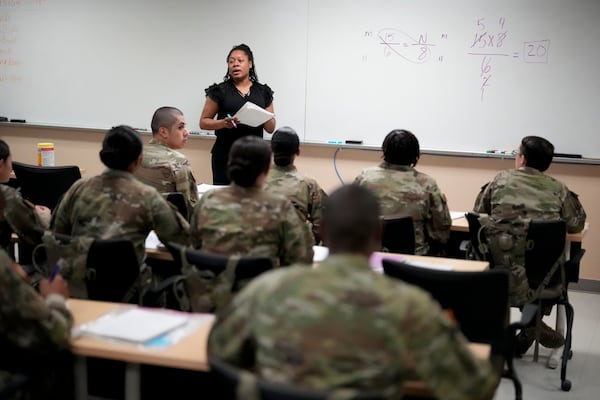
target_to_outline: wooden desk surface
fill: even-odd
[[[489,262],[453,258],[433,257],[428,256],[406,255],[402,254],[401,256],[407,259],[407,260],[442,266],[445,265],[452,266],[455,271],[484,271],[489,269]],[[378,253],[385,257],[385,253]]]
[[[209,371],[206,350],[208,335],[212,325],[212,321],[201,326],[193,332],[173,345],[168,347],[148,348],[89,337],[72,337],[71,342],[71,347],[74,354],[78,355],[161,366],[200,371]],[[74,327],[91,321],[112,310],[125,304],[75,299],[68,299],[68,305],[74,317]]]
[[[207,359],[206,346],[212,322],[203,325],[194,332],[172,346],[164,348],[147,348],[88,337],[76,337],[71,339],[71,347],[74,354],[81,356],[102,358],[134,363],[138,363],[200,371],[209,371]],[[117,303],[75,299],[68,299],[68,305],[74,317],[74,326],[89,322],[114,309],[126,305]],[[424,383],[420,381],[404,381],[405,394],[427,397],[429,393]],[[490,355],[490,345],[478,343],[470,343],[469,347],[475,356],[481,359],[488,359]]]
[[[452,220],[451,230],[457,232],[464,232],[469,233],[468,222],[465,217],[460,217],[462,218],[457,218]],[[586,223],[582,232],[576,233],[568,233],[566,239],[570,242],[582,242],[583,239],[589,228],[589,224]]]

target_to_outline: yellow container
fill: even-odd
[[[54,149],[54,143],[37,143],[38,161],[38,166],[55,166]]]

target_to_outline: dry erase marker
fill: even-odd
[[[339,140],[328,140],[327,143],[330,144],[343,144],[343,141]]]
[[[237,126],[234,120],[232,119],[231,120],[231,122],[234,128],[237,128]],[[233,118],[231,116],[228,112],[227,116],[228,118]]]
[[[60,272],[61,266],[58,262],[53,268],[48,279],[51,283],[59,272]]]

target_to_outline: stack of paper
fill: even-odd
[[[238,111],[234,116],[242,124],[248,125],[253,127],[257,127],[262,124],[274,117],[274,114],[266,110],[251,102],[246,102]]]

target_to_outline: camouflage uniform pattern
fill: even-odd
[[[183,193],[185,197],[188,210],[192,211],[198,200],[198,193],[197,184],[193,174],[191,166],[186,156],[180,152],[172,149],[157,139],[153,138],[144,146],[142,164],[134,173],[139,180],[157,189],[160,193],[179,192]]]
[[[497,174],[493,181],[483,187],[475,202],[474,212],[488,214],[489,218],[484,216],[479,218],[485,228],[491,254],[496,265],[511,269],[511,282],[510,297],[511,305],[516,306],[529,302],[534,295],[528,285],[525,269],[525,250],[528,225],[531,220],[550,220],[565,219],[568,232],[579,232],[584,228],[586,214],[576,194],[572,192],[561,182],[531,167],[502,171]]]
[[[364,169],[353,183],[370,188],[379,198],[383,216],[408,215],[412,217],[415,231],[415,253],[419,255],[425,255],[430,253],[432,245],[428,241],[434,241],[440,244],[446,243],[450,236],[451,218],[445,198],[442,194],[435,180],[429,176],[416,170],[409,166],[394,165],[383,161],[379,166]]]
[[[325,193],[314,179],[306,177],[299,173],[297,169],[293,164],[286,167],[272,165],[265,183],[265,190],[286,196],[292,203],[302,220],[310,224],[315,243],[321,243],[319,231],[320,223],[322,215],[323,203],[326,197]]]
[[[78,181],[69,189],[53,214],[51,226],[55,232],[74,236],[80,236],[103,239],[122,238],[131,240],[136,251],[141,268],[145,259],[145,240],[150,231],[154,230],[162,242],[172,241],[184,244],[189,243],[189,225],[172,205],[168,204],[156,189],[140,182],[129,172],[107,169],[100,175]]]
[[[70,331],[73,324],[73,319],[66,306],[64,299],[59,295],[53,294],[44,299],[14,271],[12,259],[4,251],[0,251],[0,341],[30,354],[46,354],[68,348],[69,344]],[[10,372],[0,370],[0,388],[10,379]],[[26,393],[20,393],[15,398],[27,398]],[[1,356],[6,356],[6,349],[0,349]],[[48,378],[51,378],[52,370],[47,370]],[[18,360],[9,360],[12,364]],[[44,388],[38,388],[42,393]]]
[[[21,197],[20,193],[13,188],[6,185],[0,184],[0,228],[2,231],[2,235],[14,232],[18,235],[20,239],[32,245],[40,243],[40,234],[34,231],[34,227],[48,228],[48,221],[39,215],[36,211],[33,204]]]
[[[246,188],[233,184],[225,188],[209,190],[201,198],[194,211],[191,222],[191,241],[195,247],[210,253],[229,255],[252,255],[273,257],[274,265],[289,265],[296,262],[312,262],[313,252],[310,240],[311,235],[308,226],[300,220],[291,202],[281,195],[270,193],[258,187]]]
[[[400,399],[402,395],[402,381],[410,379],[421,379],[436,398],[469,400],[482,398],[493,393],[498,380],[494,377],[489,361],[475,358],[467,347],[467,341],[454,323],[449,320],[428,294],[420,289],[375,273],[370,269],[367,258],[357,255],[338,254],[330,256],[315,269],[296,266],[263,274],[255,279],[235,297],[231,305],[218,315],[208,341],[208,354],[248,370],[269,381],[286,383],[314,389],[352,388],[364,391],[376,391],[391,399]]]

